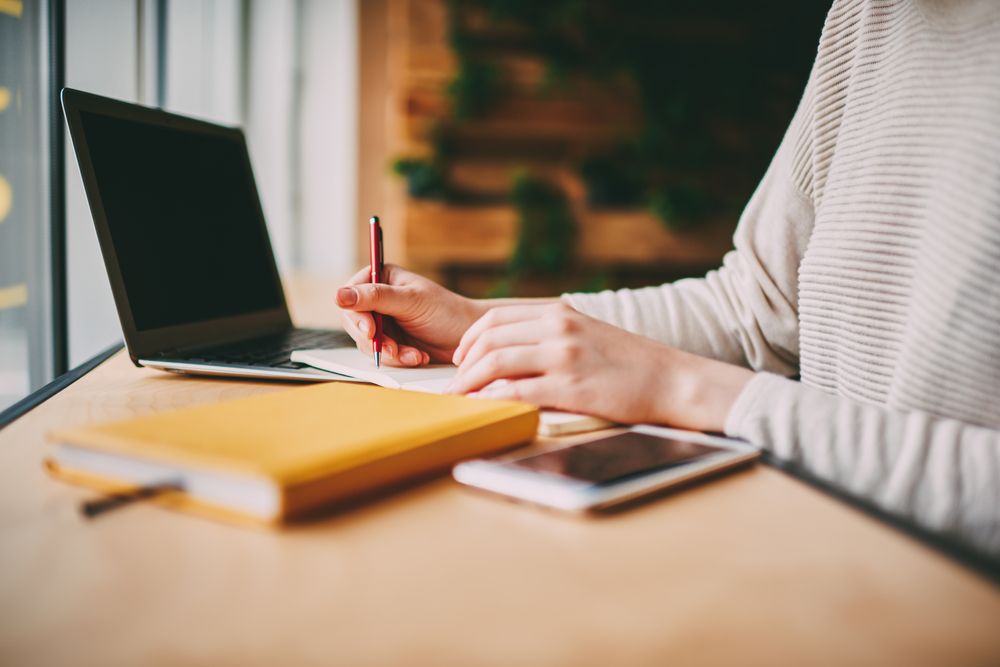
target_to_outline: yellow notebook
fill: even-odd
[[[276,522],[404,480],[446,469],[462,459],[481,455],[533,440],[538,421],[537,409],[520,403],[427,394],[341,383],[328,383],[115,422],[55,431],[48,437],[59,445],[45,465],[59,476],[110,491],[141,485],[175,482],[184,490],[158,497],[160,502],[225,518]]]

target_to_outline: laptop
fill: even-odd
[[[136,365],[186,373],[312,381],[342,378],[289,360],[294,349],[355,347],[344,331],[296,328],[291,320],[264,219],[243,131],[71,89],[63,89],[61,98],[130,358]]]

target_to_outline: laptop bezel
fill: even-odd
[[[137,366],[141,357],[151,357],[174,351],[287,330],[293,326],[265,220],[244,134],[240,128],[221,125],[64,87],[61,93],[61,100],[81,174],[129,355]],[[281,302],[276,308],[244,314],[139,331],[136,327],[90,154],[90,148],[83,130],[80,112],[87,112],[187,131],[222,136],[240,143],[244,156],[244,163],[251,186],[257,221],[269,252],[270,262],[266,268],[277,284]]]

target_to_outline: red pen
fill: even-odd
[[[384,266],[383,245],[383,238],[378,216],[372,216],[369,221],[370,225],[370,275],[372,283],[381,283]],[[376,367],[380,368],[380,357],[382,349],[382,334],[383,322],[381,314],[373,312],[375,328],[372,345]]]

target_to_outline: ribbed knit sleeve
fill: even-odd
[[[870,500],[888,512],[895,513],[929,529],[943,532],[1000,558],[1000,430],[935,417],[923,411],[899,411],[830,394],[772,374],[759,373],[750,381],[729,413],[725,428],[726,434],[763,445],[781,459],[791,461],[848,492]]]
[[[809,126],[813,111],[813,90],[811,78],[794,118],[770,166],[743,213],[734,236],[734,249],[725,256],[721,268],[710,272],[703,278],[687,279],[655,287],[563,295],[563,300],[580,312],[693,353],[752,368],[790,375],[798,371],[797,269],[813,226],[813,207],[808,195],[811,142]]]
[[[992,0],[836,0],[827,16],[815,64],[800,107],[764,179],[742,217],[723,267],[703,278],[647,289],[563,297],[578,310],[697,354],[761,370],[742,391],[727,418],[726,433],[753,442],[839,486],[927,527],[948,532],[1000,558],[1000,203],[1000,4]],[[801,382],[781,378],[798,372]]]

